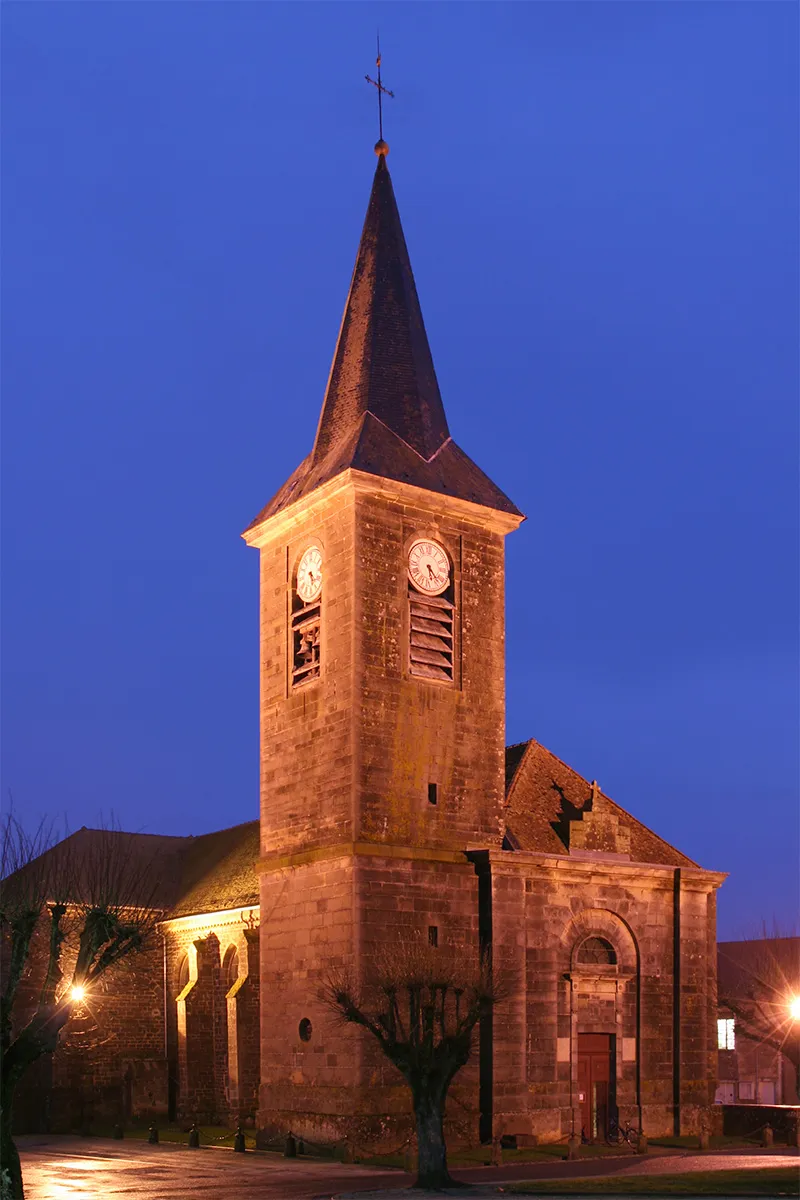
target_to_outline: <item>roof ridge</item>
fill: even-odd
[[[208,831],[205,833],[187,835],[196,840],[203,837],[207,837],[222,833],[243,829],[248,826],[256,825],[260,823],[260,818],[254,818],[248,821],[238,823],[234,825],[223,827],[220,829]]]
[[[183,835],[165,834],[143,830],[139,831],[133,830],[83,826],[79,829],[74,831],[61,840],[63,841],[82,832],[93,833],[119,834],[126,836],[149,837],[155,837],[177,841],[185,841],[194,835],[188,834]]]
[[[417,449],[400,434],[368,408],[354,428],[359,430],[359,438],[363,430],[368,417],[378,423],[391,434],[404,444],[407,448],[419,457],[425,464],[430,464],[448,444],[454,441],[449,433],[447,437],[429,458],[425,458]]]

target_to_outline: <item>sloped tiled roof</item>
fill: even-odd
[[[156,909],[168,909],[177,899],[181,858],[188,839],[183,837],[128,832],[116,829],[91,829],[83,827],[46,850],[4,882],[6,888],[33,886],[42,886],[49,899],[69,899],[72,903],[90,903],[103,900]]]
[[[259,904],[259,886],[257,867],[260,849],[258,820],[189,839],[184,853],[178,895],[170,913],[171,918],[194,914],[255,906]]]
[[[385,156],[379,158],[313,450],[251,524],[249,530],[350,468],[467,500],[492,509],[521,516],[518,509],[454,443],[449,432],[409,258]]]
[[[54,845],[37,859],[4,882],[5,889],[17,885],[24,889],[28,875],[32,887],[39,887],[43,879],[49,895],[51,885],[59,889],[58,898],[62,897],[61,880],[68,880],[68,900],[89,903],[101,893],[115,901],[164,911],[168,918],[252,906],[259,904],[257,865],[260,850],[258,821],[254,821],[200,836],[169,836],[83,828]]]
[[[581,812],[591,810],[591,784],[535,740],[508,747],[506,754],[506,825],[520,850],[569,855],[569,821],[580,818]],[[674,866],[696,866],[692,861],[658,836],[603,794],[602,801],[607,810],[619,818],[619,825],[630,830],[630,853],[633,861]]]

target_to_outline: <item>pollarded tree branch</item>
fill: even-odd
[[[402,1074],[410,1088],[416,1120],[419,1158],[418,1186],[438,1188],[452,1184],[447,1167],[443,1130],[443,1112],[449,1085],[470,1056],[476,1024],[511,989],[498,985],[486,957],[471,960],[468,948],[450,949],[432,947],[420,937],[399,943],[372,959],[370,976],[360,986],[348,975],[336,971],[328,979],[319,996],[340,1020],[362,1026],[376,1038],[384,1054]]]

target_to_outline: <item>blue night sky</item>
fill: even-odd
[[[15,3],[3,4],[3,791],[28,818],[65,813],[72,829],[113,813],[124,828],[196,834],[258,815],[257,556],[238,535],[310,449],[375,165],[374,28],[380,22],[391,169],[452,434],[530,518],[508,542],[508,742],[534,736],[702,865],[732,873],[720,896],[720,936],[748,935],[763,920],[794,921],[798,854],[798,6],[788,3]]]

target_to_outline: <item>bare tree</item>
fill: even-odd
[[[781,935],[777,930],[772,936],[765,927],[759,937],[740,942],[719,944],[718,1002],[733,1014],[737,1036],[768,1047],[785,1056],[794,1068],[796,1089],[800,1099],[800,937]]]
[[[53,828],[42,826],[31,836],[10,811],[0,825],[0,932],[2,936],[3,978],[0,987],[0,1161],[11,1178],[14,1200],[22,1200],[24,1193],[19,1157],[12,1136],[12,1112],[15,1089],[25,1073],[41,1056],[54,1051],[74,1009],[93,988],[100,976],[124,959],[144,948],[161,915],[151,902],[160,881],[129,853],[126,838],[113,828],[90,831],[91,837],[74,836],[54,845]]]
[[[448,1089],[455,1075],[470,1059],[476,1025],[507,992],[496,982],[487,956],[472,955],[468,948],[438,949],[419,940],[397,944],[376,962],[371,977],[363,986],[346,973],[330,974],[321,993],[321,1000],[344,1022],[360,1026],[373,1036],[388,1059],[399,1069],[410,1089],[417,1130],[418,1154],[418,1175],[415,1186],[436,1189],[454,1185],[447,1167],[443,1120]]]

